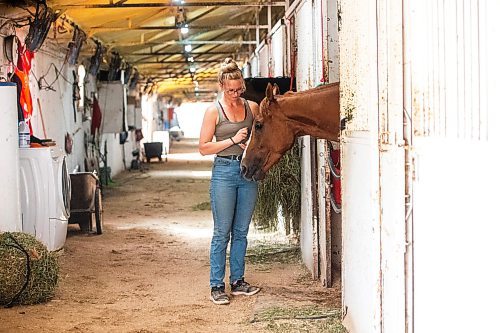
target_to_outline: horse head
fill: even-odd
[[[295,138],[295,134],[291,125],[287,122],[287,118],[281,110],[280,101],[283,97],[279,96],[279,89],[277,85],[268,84],[266,91],[266,97],[261,101],[258,114],[255,115],[250,138],[243,156],[241,164],[241,169],[243,176],[247,179],[258,180],[262,180],[269,169],[278,162],[285,153],[293,146]]]

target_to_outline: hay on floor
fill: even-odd
[[[20,304],[25,305],[45,302],[54,297],[55,291],[57,285],[59,268],[56,253],[49,252],[45,246],[33,236],[25,233],[17,232],[0,233],[0,305],[9,306]]]

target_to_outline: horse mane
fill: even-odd
[[[287,97],[300,95],[304,94],[308,94],[321,91],[325,89],[329,88],[333,86],[339,85],[339,82],[333,82],[335,83],[330,83],[321,85],[314,88],[309,89],[296,92],[290,91],[285,92],[283,95],[278,95],[275,97],[282,96]]]
[[[330,88],[333,86],[338,86],[340,82],[335,82],[333,83],[325,84],[306,90],[296,92],[292,91],[288,91],[281,95],[277,95],[275,96],[277,99],[293,97],[297,97],[305,94],[309,94],[317,92],[321,92],[322,90]]]

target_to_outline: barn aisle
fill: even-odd
[[[311,281],[309,274],[298,261],[299,255],[295,247],[288,246],[285,238],[252,229],[246,278],[264,289],[255,297],[233,296],[229,306],[216,306],[209,301],[208,277],[209,273],[208,257],[212,226],[208,190],[212,157],[202,157],[197,153],[197,141],[187,139],[173,144],[168,162],[152,161],[144,171],[122,172],[104,192],[104,232],[101,236],[81,233],[77,225],[71,225],[64,250],[60,254],[61,271],[59,285],[55,299],[46,304],[0,309],[0,332],[279,332],[279,327],[304,327],[312,325],[309,331],[342,332],[324,329],[338,314],[332,310],[340,307],[339,287],[325,290],[317,281]],[[311,324],[305,322],[293,323],[291,312],[283,316],[283,310],[293,308],[314,310],[313,315],[324,317],[323,322]],[[278,311],[282,319],[272,319],[273,312]]]

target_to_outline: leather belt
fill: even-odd
[[[241,161],[242,157],[242,155],[232,155],[222,156],[218,155],[216,156],[222,158],[227,159]]]

